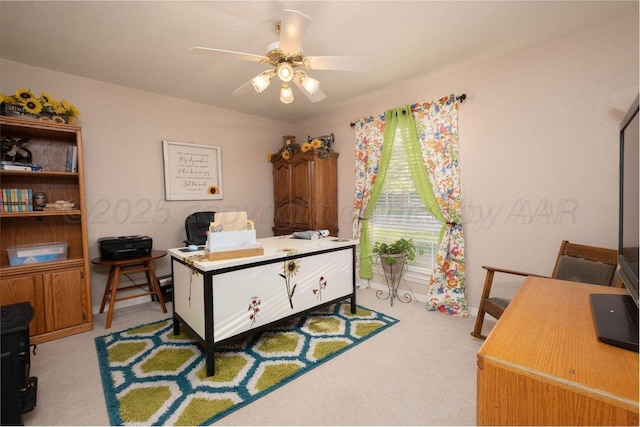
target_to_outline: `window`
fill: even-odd
[[[404,276],[418,282],[426,282],[433,269],[438,248],[438,240],[441,228],[441,222],[434,217],[424,205],[416,189],[411,176],[399,131],[397,131],[386,177],[383,188],[372,216],[369,221],[370,242],[380,241],[390,243],[400,238],[413,239],[415,245],[424,251],[423,255],[418,254],[417,260],[409,265]]]

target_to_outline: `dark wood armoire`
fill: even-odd
[[[329,230],[331,236],[338,236],[337,165],[338,153],[332,152],[325,158],[312,151],[305,153],[299,151],[289,159],[278,158],[273,161],[274,199],[274,235],[286,235],[296,231],[315,230]]]

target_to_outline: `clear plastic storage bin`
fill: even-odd
[[[18,265],[45,262],[49,262],[67,259],[68,242],[53,242],[51,243],[47,243],[15,246],[7,248],[7,251],[10,265]]]

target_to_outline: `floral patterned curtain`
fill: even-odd
[[[460,176],[458,158],[458,103],[455,96],[451,95],[433,102],[415,104],[411,106],[412,114],[415,121],[424,161],[441,213],[446,221],[441,232],[441,240],[433,273],[430,281],[426,308],[464,317],[469,316],[465,292],[465,262],[460,190]]]
[[[362,225],[364,213],[367,208],[372,190],[377,177],[380,158],[382,151],[385,124],[384,115],[361,119],[355,126],[356,135],[355,158],[355,188],[354,209],[352,218],[354,239],[360,239],[362,232]],[[359,248],[360,271],[358,275],[362,278],[368,279],[372,278],[371,257],[371,248],[361,244]]]
[[[435,195],[440,212],[431,212],[437,217],[446,219],[441,231],[439,248],[433,274],[430,280],[427,301],[427,309],[467,317],[468,311],[465,290],[465,276],[464,239],[462,221],[460,191],[460,177],[458,159],[458,103],[454,94],[430,103],[420,103],[410,106],[416,127],[424,164]],[[362,232],[362,222],[378,172],[379,163],[382,151],[385,126],[385,115],[360,120],[356,123],[355,172],[355,193],[353,219],[353,239],[360,239]],[[372,277],[370,248],[360,244],[360,277],[369,279]]]

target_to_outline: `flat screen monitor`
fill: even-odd
[[[620,125],[619,141],[620,154],[619,211],[618,268],[618,273],[628,292],[627,295],[594,294],[590,295],[592,311],[598,338],[602,342],[638,352],[639,348],[638,297],[638,268],[640,208],[639,189],[640,175],[639,100],[637,96]]]
[[[618,253],[619,273],[627,289],[637,305],[639,296],[638,288],[639,276],[638,262],[640,233],[639,227],[640,219],[640,203],[639,196],[640,168],[639,119],[638,97],[621,123],[620,130],[620,184],[619,227],[619,242]]]

